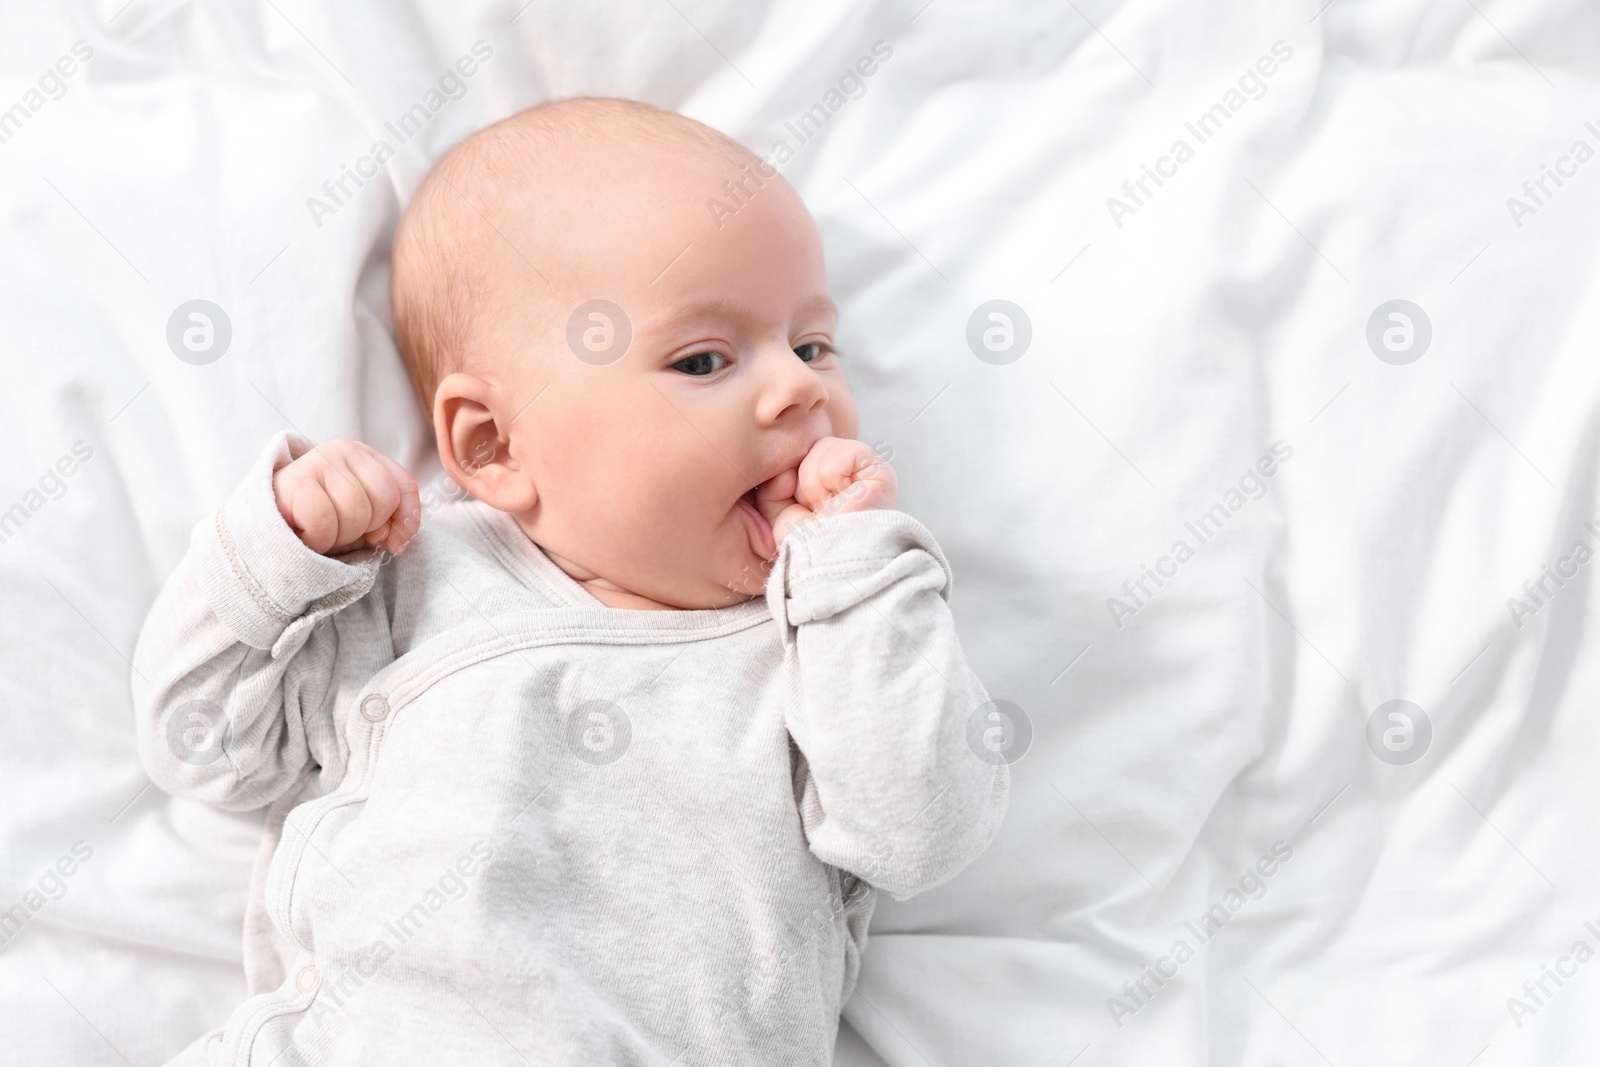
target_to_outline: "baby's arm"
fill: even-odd
[[[811,849],[819,857],[902,899],[948,880],[982,851],[997,832],[1008,801],[1009,770],[1005,763],[981,758],[968,744],[968,720],[990,697],[965,662],[947,602],[951,585],[950,569],[928,530],[914,518],[894,509],[894,479],[859,442],[841,442],[820,462],[835,468],[832,476],[799,468],[800,502],[805,504],[807,476],[832,491],[824,501],[812,489],[811,508],[819,517],[803,521],[783,540],[768,586],[768,599],[783,626],[788,659],[800,686],[789,729],[807,764],[800,807]],[[855,475],[886,483],[849,495]]]
[[[344,754],[332,711],[339,690],[358,686],[394,658],[385,610],[369,599],[362,614],[372,617],[380,633],[357,627],[315,626],[318,621],[362,599],[374,585],[380,561],[377,545],[398,554],[415,534],[420,516],[416,485],[403,468],[365,445],[335,440],[316,447],[296,434],[275,437],[246,478],[219,510],[196,527],[189,550],[161,591],[142,629],[134,656],[133,692],[141,757],[154,782],[167,791],[231,809],[252,809],[278,800],[314,766],[336,779],[343,774]],[[348,553],[339,560],[320,553]]]

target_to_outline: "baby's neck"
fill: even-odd
[[[612,582],[551,551],[540,545],[541,551],[565,573],[604,605],[614,608],[634,610],[683,610],[675,606],[659,602],[624,589]]]

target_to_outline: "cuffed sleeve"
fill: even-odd
[[[162,588],[142,628],[134,654],[132,687],[141,760],[154,782],[168,792],[239,811],[273,803],[315,770],[336,783],[347,760],[335,710],[341,683],[368,676],[394,658],[383,605],[369,602],[343,637],[336,626],[318,627],[320,621],[361,601],[373,590],[382,556],[375,548],[329,559],[309,550],[277,510],[272,474],[310,449],[309,440],[284,432],[271,440],[226,503],[196,526],[188,552]]]
[[[800,812],[813,854],[902,899],[944,882],[977,857],[997,832],[1009,799],[1009,767],[977,753],[969,743],[968,720],[989,701],[988,692],[966,664],[948,606],[953,584],[949,565],[928,529],[908,513],[875,509],[814,520],[785,537],[767,586],[768,603],[783,633],[788,677],[794,689],[789,729],[806,762]]]

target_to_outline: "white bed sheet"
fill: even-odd
[[[9,8],[0,19],[0,111],[20,102],[28,114],[0,145],[0,508],[28,511],[0,545],[0,909],[43,885],[50,897],[0,949],[0,1063],[155,1064],[222,1019],[242,995],[238,933],[257,820],[214,813],[148,789],[131,739],[127,660],[145,610],[199,521],[277,428],[366,439],[437,479],[388,331],[387,244],[399,209],[433,157],[472,129],[551,95],[622,94],[686,111],[767,152],[783,137],[797,150],[784,168],[822,225],[864,437],[893,447],[906,509],[929,522],[956,568],[955,610],[973,664],[1032,724],[1004,832],[988,854],[947,888],[879,909],[838,1064],[1577,1063],[1600,1035],[1586,946],[1600,949],[1600,874],[1595,857],[1594,583],[1572,546],[1600,546],[1595,439],[1600,392],[1594,267],[1600,161],[1572,161],[1574,141],[1600,150],[1599,14],[1572,1],[1084,2],[737,3],[731,0],[186,3],[112,0]],[[307,206],[480,39],[495,53],[372,180],[319,218]],[[190,366],[167,346],[168,316],[193,298],[222,306],[234,335],[220,360]],[[1016,362],[994,366],[968,349],[968,317],[995,298],[1024,308],[1033,340]],[[1395,698],[1424,709],[1433,739],[1415,763],[1384,763],[1367,743],[1368,717]],[[1395,298],[1423,308],[1433,339],[1414,363],[1382,362],[1365,339],[1369,316]],[[880,40],[893,53],[806,145],[785,131]],[[1289,50],[1204,141],[1187,129],[1280,42]],[[1292,452],[1235,512],[1227,492],[1275,445]],[[1190,560],[1161,562],[1217,502],[1228,517]],[[1193,952],[1162,985],[1126,988],[1184,939]],[[1277,844],[1282,861],[1230,911],[1228,890]],[[1536,604],[1522,588],[1548,565],[1576,572]],[[58,83],[45,74],[81,40],[93,55]],[[1217,904],[1228,922],[1205,942],[1188,926]],[[1532,202],[1544,164],[1569,173]]]

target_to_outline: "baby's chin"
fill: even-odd
[[[737,525],[729,524],[729,534],[720,546],[712,565],[714,576],[703,583],[693,598],[697,601],[692,607],[709,609],[734,606],[764,596],[768,577],[772,568],[772,561],[754,551],[748,543],[750,539],[746,533],[747,520],[735,514]]]
[[[724,607],[764,596],[766,587],[767,578],[771,570],[771,561],[752,556],[749,560],[741,561],[738,572],[723,582]]]
[[[732,607],[764,596],[772,562],[750,551],[741,525],[729,522],[697,561],[683,560],[681,567],[665,572],[658,571],[649,577],[634,575],[634,582],[624,575],[612,579],[618,584],[654,601],[660,606],[682,610],[708,610]]]

